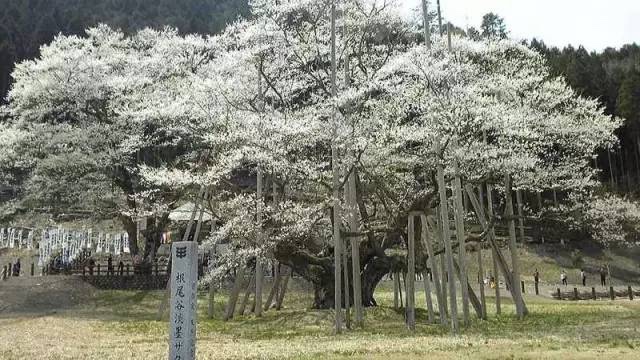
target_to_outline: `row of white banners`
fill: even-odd
[[[40,240],[37,245],[34,243],[35,231],[30,229],[0,228],[0,248],[20,248],[31,249],[38,248],[39,254],[39,266],[46,264],[51,260],[52,256],[58,256],[62,264],[69,264],[79,256],[83,251],[87,250],[93,253],[104,253],[118,255],[122,253],[130,253],[129,237],[126,232],[116,233],[115,234],[99,232],[96,234],[91,229],[78,231],[61,228],[45,229],[42,230]]]

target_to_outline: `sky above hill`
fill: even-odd
[[[584,45],[587,49],[600,51],[607,47],[619,47],[624,44],[636,42],[640,44],[640,0],[441,0],[443,16],[462,28],[474,26],[478,29],[483,15],[489,12],[496,13],[504,18],[511,37],[518,39],[530,39],[535,37],[550,45],[561,47],[570,44],[575,46]],[[421,7],[421,0],[397,0],[404,14],[410,16],[413,10]],[[436,9],[436,0],[430,0],[430,9]]]

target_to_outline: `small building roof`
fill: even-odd
[[[187,202],[172,211],[169,215],[169,220],[179,222],[182,221],[190,221],[195,205],[193,202]],[[202,221],[210,221],[214,218],[211,212],[205,209],[204,213],[202,216]],[[200,210],[196,214],[195,220],[198,220],[200,215]]]

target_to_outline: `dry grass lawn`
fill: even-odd
[[[283,312],[268,311],[263,318],[245,316],[226,323],[219,320],[224,304],[224,293],[216,299],[216,320],[206,320],[206,301],[203,296],[200,301],[197,350],[199,359],[335,359],[346,358],[379,359],[468,359],[618,359],[640,359],[640,301],[559,302],[539,297],[527,298],[531,314],[523,321],[515,320],[513,306],[508,303],[503,305],[503,314],[497,317],[492,306],[489,321],[474,320],[458,337],[449,336],[448,329],[437,325],[427,325],[424,309],[418,312],[418,327],[414,335],[404,328],[402,313],[392,310],[390,290],[385,286],[377,293],[381,306],[366,311],[366,324],[364,328],[337,336],[332,334],[332,312],[313,310],[305,307],[310,303],[310,293],[298,289],[289,294]],[[74,308],[43,314],[3,314],[0,320],[0,359],[166,359],[168,323],[155,320],[161,292],[97,291],[89,303]],[[421,292],[416,296],[419,305],[424,302]]]

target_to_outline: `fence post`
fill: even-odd
[[[31,273],[30,271],[31,276],[34,276],[35,272],[35,264],[33,263],[31,263]]]
[[[126,275],[129,276],[130,272],[130,265],[128,264],[126,264]]]
[[[560,288],[557,288],[557,295],[559,300],[562,300]]]
[[[574,287],[574,300],[579,300],[579,297],[577,287]]]
[[[610,298],[611,300],[615,300],[615,295],[614,291],[613,286],[610,286],[609,290],[610,294]]]
[[[154,260],[155,273],[156,277],[159,275],[158,260],[156,257]]]
[[[628,286],[629,296],[629,300],[633,300],[633,294],[632,287],[630,286]]]
[[[593,300],[597,300],[597,297],[595,287],[592,287],[592,298]]]
[[[101,268],[100,264],[97,264],[97,276],[100,276],[100,266]]]
[[[8,275],[7,277],[9,278],[13,276],[13,272],[12,263],[9,262],[8,265],[7,273]]]
[[[7,265],[3,266],[2,275],[2,280],[6,280],[6,266]]]
[[[522,279],[521,283],[521,287],[523,295],[525,292],[525,283]]]
[[[539,283],[537,280],[535,283],[535,294],[538,295],[539,295]]]
[[[86,268],[83,264],[82,271],[82,276],[85,277],[86,275]]]

